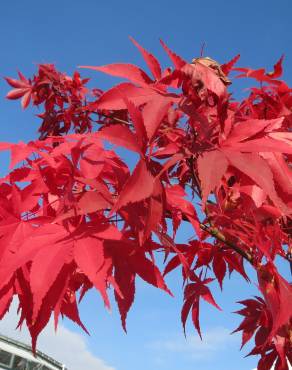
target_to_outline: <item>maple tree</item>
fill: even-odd
[[[0,319],[6,314],[14,296],[19,297],[19,327],[25,322],[30,332],[34,350],[38,336],[53,314],[57,328],[59,315],[68,317],[86,330],[79,317],[78,304],[90,289],[95,288],[100,294],[106,307],[110,306],[108,290],[113,289],[124,330],[128,312],[134,300],[136,275],[146,282],[171,294],[165,282],[165,275],[180,267],[185,290],[181,317],[184,329],[189,315],[200,336],[199,309],[201,298],[220,310],[213,296],[209,283],[216,279],[222,290],[227,272],[240,274],[247,282],[246,264],[256,271],[260,296],[240,301],[243,308],[237,312],[244,317],[236,331],[242,331],[242,346],[254,337],[254,347],[250,354],[259,356],[258,370],[268,369],[275,363],[275,370],[286,370],[292,359],[292,286],[279,272],[275,261],[277,257],[291,263],[291,233],[292,177],[290,169],[292,154],[292,89],[281,79],[283,57],[275,64],[273,72],[267,73],[264,69],[234,68],[239,56],[221,65],[210,58],[198,57],[189,63],[161,43],[173,65],[163,70],[158,60],[135,41],[131,39],[142,55],[153,77],[135,65],[122,63],[88,68],[127,80],[105,91],[87,88],[88,79],[83,79],[77,71],[71,77],[56,70],[54,65],[42,64],[33,78],[28,79],[21,72],[18,79],[5,78],[12,89],[7,95],[7,99],[20,99],[23,109],[31,105],[44,109],[40,115],[39,139],[28,143],[0,143],[0,150],[11,150],[10,172],[0,182]],[[242,101],[235,100],[227,88],[232,82],[229,76],[232,71],[240,78],[251,78],[258,83]],[[183,222],[191,223],[196,237],[183,243],[176,243],[176,232]],[[139,158],[133,171],[114,150],[116,146],[135,152]],[[155,260],[158,253],[165,255],[163,272]],[[113,146],[104,146],[105,141]]]

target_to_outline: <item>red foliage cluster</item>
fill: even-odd
[[[291,156],[292,90],[279,78],[282,73],[282,57],[271,72],[233,67],[239,56],[222,66],[210,58],[196,58],[189,64],[162,43],[174,66],[163,70],[156,58],[133,40],[146,62],[153,77],[132,64],[114,64],[98,67],[86,67],[128,80],[104,92],[98,89],[89,90],[85,87],[88,79],[82,79],[76,71],[72,78],[57,71],[53,65],[40,65],[37,73],[30,81],[19,73],[19,80],[5,79],[14,89],[7,94],[8,99],[21,99],[24,109],[30,104],[44,107],[39,140],[16,144],[0,143],[1,150],[11,149],[11,171],[0,183],[0,316],[5,316],[14,295],[19,297],[20,327],[24,321],[30,330],[34,349],[38,335],[54,314],[56,326],[61,313],[83,327],[78,314],[77,297],[80,301],[89,289],[96,288],[103,298],[105,305],[109,307],[108,289],[113,288],[124,329],[126,329],[126,316],[134,300],[136,276],[171,294],[163,277],[180,266],[185,287],[182,320],[184,327],[189,313],[200,335],[199,306],[201,298],[218,308],[208,284],[215,278],[222,289],[226,273],[235,271],[248,280],[244,264],[249,263],[257,272],[259,289],[264,297],[242,301],[245,308],[238,312],[245,317],[238,329],[243,331],[243,346],[255,333],[255,346],[251,354],[260,355],[259,370],[268,369],[275,361],[277,370],[287,370],[287,358],[292,360],[291,286],[278,272],[274,260],[278,256],[291,262],[290,248],[292,191]],[[240,77],[249,77],[259,81],[259,86],[250,90],[250,95],[237,103],[226,89],[231,82],[228,76],[231,71],[241,71]],[[139,160],[132,172],[115,152],[104,148],[103,140],[138,153]],[[176,232],[182,222],[191,223],[197,236],[194,240],[179,245],[175,240]],[[155,261],[157,251],[165,253],[165,271],[161,272]],[[173,232],[170,236],[167,220],[171,220]]]

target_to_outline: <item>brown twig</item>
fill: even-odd
[[[131,123],[125,120],[115,117],[111,115],[108,115],[104,113],[100,112],[92,112],[90,113],[105,117],[106,118],[112,119],[117,122],[125,124],[129,126],[131,125]]]
[[[200,228],[208,233],[219,241],[223,243],[235,251],[250,263],[253,265],[253,257],[248,253],[239,247],[235,244],[226,239],[226,238],[221,232],[221,231],[214,227],[210,227],[204,224],[200,223]]]

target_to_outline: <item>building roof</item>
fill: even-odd
[[[0,334],[0,348],[8,352],[15,354],[24,358],[31,361],[36,361],[41,363],[44,365],[49,365],[52,369],[57,370],[64,370],[65,366],[51,357],[47,355],[42,352],[37,350],[35,355],[33,354],[31,346],[28,345],[13,339]]]

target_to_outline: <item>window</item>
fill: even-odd
[[[28,365],[26,369],[27,370],[38,370],[43,369],[41,364],[34,362],[30,361],[29,363],[28,361]]]
[[[19,356],[14,356],[14,358],[12,370],[26,370],[27,360]]]
[[[12,370],[43,370],[42,364],[32,361],[29,361],[21,357],[17,356],[14,357],[14,358]]]
[[[3,350],[0,350],[0,363],[4,365],[9,366],[11,365],[11,361],[12,357],[11,353],[7,352]]]

